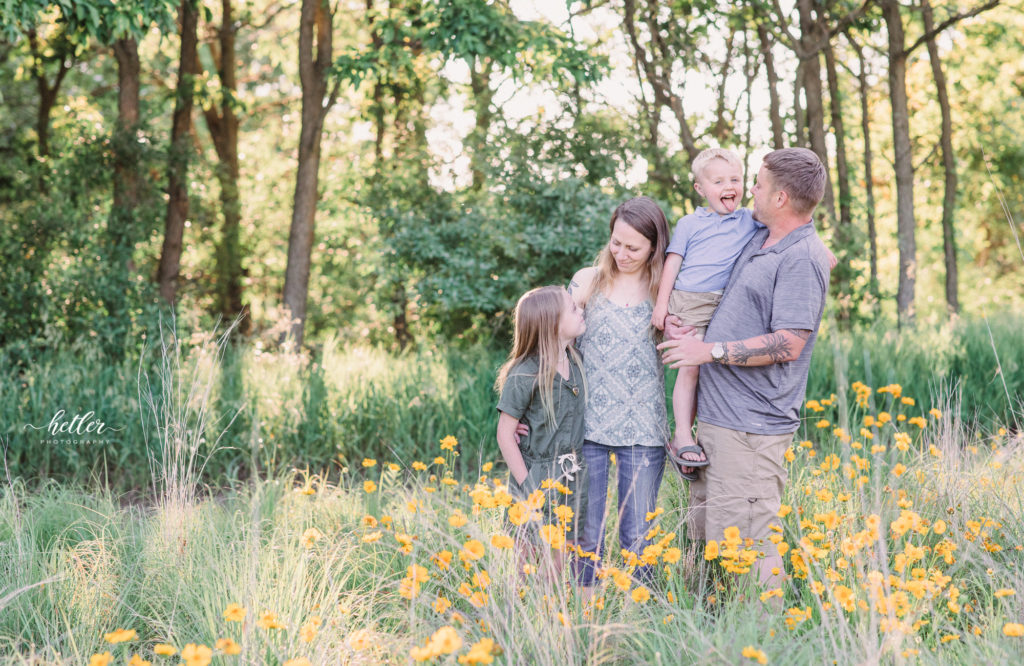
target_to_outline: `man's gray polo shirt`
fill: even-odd
[[[704,340],[708,342],[743,340],[783,329],[800,329],[813,331],[796,361],[755,367],[709,364],[700,367],[697,420],[739,431],[760,434],[784,434],[797,431],[799,423],[799,409],[804,399],[811,356],[826,299],[830,273],[827,250],[817,235],[813,221],[794,230],[773,246],[761,248],[769,233],[768,229],[758,229],[737,259],[721,302],[709,324]]]

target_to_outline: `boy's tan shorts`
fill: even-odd
[[[668,313],[678,317],[686,325],[694,326],[697,330],[697,335],[702,341],[708,325],[722,297],[722,293],[714,292],[691,292],[673,289],[671,293],[668,306]]]
[[[702,470],[698,481],[690,482],[690,500],[688,512],[689,537],[698,540],[722,540],[726,527],[737,526],[743,538],[765,539],[773,532],[771,525],[782,526],[777,514],[781,505],[781,498],[788,475],[783,455],[793,440],[793,433],[780,435],[763,435],[741,432],[705,423],[698,423],[696,442],[704,449],[710,464]]]

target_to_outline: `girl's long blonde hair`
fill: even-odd
[[[553,398],[553,385],[562,350],[559,345],[560,320],[568,294],[562,286],[546,286],[529,290],[518,300],[513,317],[514,327],[513,347],[508,357],[499,370],[495,384],[495,391],[501,392],[509,376],[520,362],[532,355],[537,355],[539,367],[534,384],[538,386],[542,406],[550,422],[555,425]],[[582,363],[575,349],[570,345],[567,350],[582,373]]]
[[[622,221],[649,240],[651,244],[651,253],[646,261],[644,271],[648,284],[649,297],[653,304],[656,300],[669,239],[669,228],[667,220],[661,207],[651,198],[644,196],[639,196],[622,203],[613,212],[609,225],[609,234],[613,232],[616,222]],[[593,294],[603,291],[619,272],[610,251],[610,241],[600,252],[595,262],[598,272],[583,300],[584,305]]]

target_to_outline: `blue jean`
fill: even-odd
[[[578,544],[584,551],[594,553],[600,557],[603,551],[610,458],[612,452],[617,456],[619,537],[621,547],[639,555],[649,543],[644,537],[650,528],[645,515],[655,510],[657,494],[662,478],[666,453],[664,447],[646,447],[642,446],[612,447],[586,441],[581,449],[589,472],[587,516],[582,536]],[[594,584],[596,570],[601,564],[587,558],[577,560],[579,584],[587,586]],[[653,573],[649,565],[637,569],[633,574],[635,578],[649,584]]]

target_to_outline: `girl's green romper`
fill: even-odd
[[[519,446],[529,474],[523,484],[519,484],[509,475],[509,493],[520,499],[525,499],[548,478],[569,488],[571,494],[565,495],[556,488],[543,489],[546,499],[542,509],[543,519],[540,524],[532,523],[534,529],[544,524],[558,524],[553,510],[559,505],[569,505],[574,512],[566,538],[573,542],[581,537],[587,508],[587,472],[581,449],[584,435],[583,419],[585,402],[582,369],[569,357],[570,377],[566,379],[555,373],[552,395],[555,423],[550,422],[542,405],[537,381],[539,362],[536,356],[529,356],[511,369],[496,408],[529,426],[529,434],[521,438]]]

